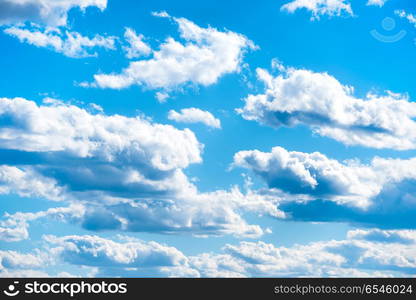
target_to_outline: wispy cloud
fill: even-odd
[[[200,123],[204,124],[209,127],[220,129],[221,128],[221,124],[220,120],[214,117],[210,112],[201,110],[196,108],[186,108],[180,110],[180,113],[174,110],[170,110],[168,114],[168,119],[183,123]]]
[[[17,38],[21,41],[38,47],[47,48],[72,58],[80,58],[96,56],[97,52],[92,52],[93,49],[100,48],[112,50],[115,50],[115,45],[116,37],[111,36],[105,37],[98,34],[91,38],[83,36],[79,32],[63,31],[57,28],[42,30],[38,28],[31,28],[9,27],[4,30],[5,33],[9,35]]]
[[[223,32],[211,27],[203,28],[184,18],[171,18],[179,27],[180,36],[185,42],[180,42],[170,37],[155,50],[151,59],[131,62],[128,67],[119,73],[94,75],[94,80],[89,86],[102,88],[121,89],[134,85],[143,85],[152,89],[172,89],[189,84],[193,84],[207,86],[216,83],[221,76],[239,71],[244,52],[248,49],[255,49],[254,44],[244,36],[230,31]]]

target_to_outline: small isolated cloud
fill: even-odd
[[[416,103],[409,101],[409,97],[389,92],[383,96],[368,94],[364,100],[354,96],[352,87],[343,85],[334,77],[326,73],[316,73],[308,70],[288,68],[280,75],[274,77],[264,69],[257,69],[258,78],[265,83],[266,88],[263,94],[251,95],[244,99],[246,105],[237,111],[244,119],[256,121],[261,124],[277,128],[284,126],[289,127],[300,125],[308,125],[316,134],[334,139],[347,145],[357,145],[374,148],[383,148],[401,150],[416,149]]]
[[[0,25],[9,25],[29,21],[39,23],[50,26],[65,26],[67,23],[68,12],[72,9],[77,7],[83,11],[88,7],[96,7],[102,11],[107,8],[107,0],[64,0],[66,1],[48,0],[0,0]]]
[[[37,255],[31,254],[24,254],[14,251],[0,251],[0,253],[1,263],[3,267],[12,268],[37,268],[41,267],[45,263],[45,259]]]
[[[74,58],[80,58],[96,56],[97,52],[91,52],[92,49],[101,48],[115,50],[115,42],[116,38],[112,36],[106,37],[100,35],[96,35],[92,38],[86,37],[77,32],[63,31],[57,28],[41,30],[38,28],[33,28],[25,29],[18,27],[9,27],[4,30],[5,33],[9,35],[17,38],[21,41],[38,47],[42,47],[50,49],[58,53],[61,53],[66,56]]]
[[[121,89],[136,85],[142,85],[151,89],[174,89],[189,84],[208,86],[216,83],[221,76],[239,71],[244,52],[248,49],[255,48],[254,44],[244,36],[230,31],[223,32],[211,27],[203,28],[184,18],[171,18],[179,27],[180,36],[184,42],[177,41],[171,37],[167,38],[165,42],[160,45],[158,50],[153,50],[153,57],[149,59],[130,62],[129,66],[119,73],[105,74],[94,74],[94,82],[90,83],[90,86],[102,88]]]
[[[220,129],[221,128],[221,124],[220,120],[214,117],[210,112],[206,111],[196,108],[185,108],[187,109],[182,109],[178,112],[174,110],[170,110],[168,114],[168,119],[183,123],[200,123],[204,124],[209,127]]]
[[[384,4],[389,0],[368,0],[367,5],[368,6],[377,6],[381,7],[385,5]]]
[[[350,4],[348,0],[294,0],[286,4],[281,7],[281,10],[286,12],[293,13],[300,9],[306,9],[312,13],[311,20],[319,20],[321,16],[326,15],[330,17],[347,15],[345,16],[352,16],[353,12]]]
[[[126,41],[128,44],[128,46],[124,46],[123,49],[126,53],[126,57],[130,59],[135,58],[141,57],[142,56],[146,56],[151,54],[152,50],[148,44],[147,44],[143,41],[144,37],[143,35],[137,34],[134,30],[130,28],[126,28],[125,30],[124,37]]]

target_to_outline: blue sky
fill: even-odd
[[[205,1],[122,1],[104,0],[36,1],[0,0],[0,68],[2,73],[0,102],[0,276],[258,277],[283,276],[414,276],[416,272],[416,170],[416,108],[415,99],[416,8],[412,0],[328,0]]]

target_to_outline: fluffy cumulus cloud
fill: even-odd
[[[305,195],[300,198],[304,203],[300,204],[288,204],[279,206],[282,210],[287,212],[295,218],[301,217],[303,204],[311,220],[321,220],[322,214],[328,213],[327,220],[335,220],[345,218],[345,220],[354,222],[358,221],[371,224],[380,222],[386,226],[413,227],[414,222],[409,222],[411,216],[416,210],[416,202],[414,197],[416,178],[416,158],[404,160],[396,159],[375,158],[368,164],[363,164],[358,161],[352,161],[340,162],[329,158],[318,152],[313,153],[291,152],[279,147],[275,147],[268,153],[256,150],[250,151],[241,151],[235,154],[233,165],[249,169],[262,178],[270,190],[276,189],[294,195]],[[326,203],[321,208],[313,206],[322,204],[322,200],[330,201],[336,205],[331,207]],[[345,211],[336,210],[336,206],[345,207]]]
[[[416,244],[416,231],[412,230],[382,230],[378,229],[364,230],[356,229],[358,230],[353,230],[348,232],[348,238],[353,239],[370,241],[374,242],[387,243],[412,244]]]
[[[9,27],[4,30],[5,33],[9,35],[17,38],[22,42],[28,43],[37,47],[48,48],[56,52],[61,53],[68,57],[79,58],[88,57],[97,55],[97,53],[92,51],[93,49],[100,48],[115,50],[115,42],[116,38],[112,36],[105,37],[100,35],[96,35],[91,38],[84,36],[77,32],[65,31],[55,28],[41,29],[37,27],[31,28]]]
[[[263,94],[249,95],[245,100],[245,106],[237,110],[246,120],[253,120],[265,125],[277,128],[282,126],[291,127],[303,124],[308,126],[317,134],[334,139],[347,145],[357,145],[376,148],[387,148],[399,150],[416,149],[416,103],[412,102],[405,96],[389,92],[383,96],[369,94],[363,99],[354,96],[352,87],[343,85],[335,78],[326,73],[316,73],[308,70],[288,68],[281,74],[274,77],[264,69],[257,69],[258,78],[265,83],[266,88]]]
[[[161,232],[188,232],[196,234],[231,234],[254,237],[264,233],[260,226],[247,224],[243,218],[241,212],[248,211],[280,217],[285,215],[277,209],[276,199],[249,191],[242,193],[238,188],[202,193],[190,182],[184,172],[185,167],[202,161],[201,154],[203,147],[189,129],[179,130],[169,125],[156,124],[142,117],[130,118],[118,115],[92,114],[78,107],[57,102],[41,105],[22,98],[1,98],[0,103],[0,150],[1,154],[0,193],[14,193],[24,196],[39,196],[50,200],[67,202],[81,206],[66,213],[67,218],[89,230],[115,230]],[[1,223],[3,240],[19,240],[27,237],[27,225],[30,220],[49,216],[55,213],[45,211],[37,215],[9,216]]]
[[[48,277],[47,272],[40,270],[49,264],[50,258],[49,260],[46,254],[42,254],[39,250],[36,250],[32,253],[22,253],[15,251],[0,251],[0,277]]]
[[[200,123],[204,124],[209,127],[220,129],[221,128],[221,124],[220,120],[214,117],[210,112],[206,111],[196,108],[185,108],[187,109],[182,109],[178,112],[174,110],[170,110],[168,114],[168,119],[173,120],[177,122],[188,123]]]
[[[130,59],[135,58],[142,56],[146,56],[151,54],[152,50],[148,44],[147,44],[143,41],[144,37],[143,35],[138,35],[134,30],[130,28],[126,28],[125,31],[124,36],[126,41],[128,45],[123,47],[123,49],[126,53],[126,57]]]
[[[326,15],[331,17],[333,16],[354,15],[351,6],[348,0],[294,0],[290,2],[285,4],[281,8],[281,10],[286,11],[292,13],[300,9],[306,9],[312,13],[311,19],[314,20],[319,19],[321,16]]]
[[[68,12],[73,8],[78,8],[82,11],[89,7],[95,7],[101,10],[101,11],[105,9],[107,5],[107,0],[0,0],[0,25],[6,25],[29,21],[40,23],[50,26],[63,26],[67,24]]]
[[[154,242],[148,242],[132,239],[125,241],[115,241],[102,238],[95,236],[67,236],[63,237],[45,236],[45,240],[51,245],[50,251],[56,257],[67,263],[91,267],[98,267],[98,276],[102,275],[107,276],[114,274],[128,276],[151,274],[153,273],[167,276],[171,273],[188,269],[189,276],[197,277],[200,274],[195,270],[190,269],[188,259],[184,254],[175,248],[164,245]]]
[[[395,15],[399,16],[401,18],[405,19],[411,24],[415,25],[416,28],[416,15],[409,13],[404,10],[395,10]]]
[[[377,6],[381,7],[385,5],[384,4],[388,1],[386,0],[368,0],[367,5],[370,6]]]
[[[142,85],[151,89],[173,89],[187,84],[191,84],[207,86],[216,83],[221,76],[239,71],[244,52],[250,48],[255,48],[254,44],[244,36],[230,31],[223,32],[211,27],[203,28],[184,18],[172,18],[165,14],[159,14],[158,17],[165,17],[174,21],[179,27],[180,36],[183,42],[178,41],[170,37],[160,45],[158,50],[154,50],[151,58],[130,62],[129,66],[119,73],[107,74],[95,74],[93,83],[88,85],[103,88],[120,89],[135,85]]]
[[[26,277],[43,277],[41,278],[50,277],[76,277],[68,272],[51,273],[45,269],[48,267],[55,265],[57,260],[49,254],[53,254],[47,249],[39,250],[41,249],[35,249],[30,253],[23,253],[11,250],[7,251],[0,251],[0,277],[17,277],[21,278]]]
[[[318,241],[307,244],[298,244],[288,247],[278,246],[260,241],[256,242],[243,241],[238,244],[226,244],[220,253],[203,253],[187,256],[176,248],[151,241],[147,242],[126,236],[119,236],[114,240],[89,235],[79,236],[75,235],[59,237],[49,235],[44,237],[44,251],[35,250],[31,253],[24,254],[13,251],[0,251],[0,274],[7,276],[28,270],[33,274],[46,274],[45,266],[68,264],[91,269],[94,276],[119,276],[186,277],[287,277],[308,276],[343,277],[411,276],[416,270],[415,231],[386,231],[372,229],[349,231],[345,240]]]

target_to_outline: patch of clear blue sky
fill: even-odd
[[[389,1],[383,8],[367,7],[364,1],[352,1],[356,17],[327,18],[323,16],[320,21],[311,22],[309,12],[301,11],[292,15],[280,11],[280,6],[287,1],[272,0],[252,1],[170,1],[166,0],[140,1],[127,0],[115,1],[110,0],[104,13],[94,9],[88,9],[84,16],[78,11],[71,11],[69,21],[71,28],[85,35],[106,34],[122,37],[125,27],[131,27],[146,37],[154,48],[168,36],[178,37],[176,25],[168,20],[151,16],[150,12],[165,10],[173,16],[184,17],[203,27],[208,25],[220,29],[226,29],[243,34],[256,43],[261,49],[246,54],[245,59],[250,69],[242,71],[255,86],[250,89],[239,74],[233,74],[222,77],[217,84],[207,87],[200,87],[172,93],[173,97],[163,104],[158,103],[153,96],[155,92],[135,86],[122,90],[87,89],[76,86],[75,82],[90,81],[97,72],[118,72],[129,64],[121,51],[98,51],[99,58],[73,59],[44,49],[21,43],[10,36],[0,34],[0,67],[1,73],[0,88],[2,97],[14,97],[19,96],[39,102],[46,95],[75,103],[95,103],[101,105],[107,114],[118,114],[133,116],[141,112],[159,122],[173,124],[179,128],[190,127],[205,146],[202,164],[190,166],[186,171],[189,176],[199,178],[197,184],[201,191],[210,191],[220,188],[224,189],[236,184],[242,184],[241,170],[226,171],[236,151],[256,149],[268,151],[275,146],[282,146],[288,150],[308,152],[318,151],[338,160],[358,158],[366,162],[376,155],[385,157],[404,158],[414,156],[416,151],[404,151],[378,150],[360,147],[347,147],[333,140],[312,135],[308,128],[302,127],[274,130],[243,119],[233,111],[243,105],[242,99],[250,93],[262,92],[262,86],[255,81],[254,72],[256,67],[269,68],[271,59],[277,58],[286,65],[331,74],[344,84],[354,86],[356,95],[362,97],[369,91],[381,92],[388,90],[400,93],[408,93],[412,100],[416,97],[415,75],[416,59],[416,48],[414,41],[416,29],[405,21],[394,16],[394,9],[401,8],[416,13],[416,6],[413,0]],[[265,235],[262,240],[278,245],[290,246],[295,243],[307,243],[315,240],[342,239],[351,225],[337,223],[323,224],[283,221],[270,218],[260,218],[249,215],[248,222],[272,228],[273,233]],[[230,236],[198,239],[185,235],[165,235],[149,233],[125,233],[146,240],[153,240],[174,246],[189,255],[208,251],[218,252],[225,243],[235,243],[240,240]],[[35,222],[30,228],[31,240],[14,243],[0,243],[0,249],[30,250],[34,247],[41,247],[41,236],[46,232],[57,235],[78,234],[98,234],[104,237],[114,237],[115,232],[89,232],[74,225],[44,220]],[[179,109],[187,107],[197,107],[211,112],[221,119],[223,130],[211,130],[199,125],[179,125],[166,119],[169,109]],[[35,211],[43,210],[58,204],[40,199],[27,199],[10,195],[0,197],[1,207],[0,212]],[[380,22],[386,17],[394,17],[397,22],[397,30],[405,29],[408,33],[406,38],[394,44],[381,43],[370,36],[369,31],[375,28],[385,35]]]

